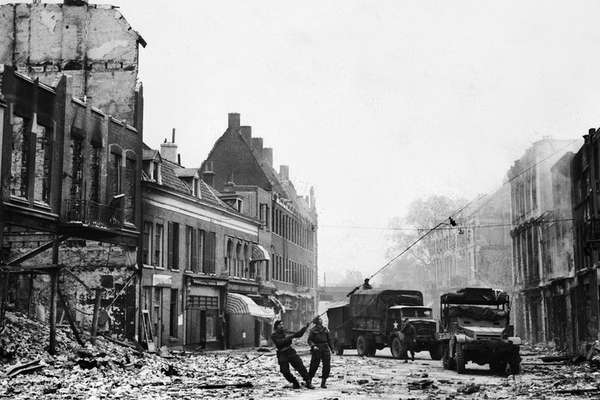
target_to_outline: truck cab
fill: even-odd
[[[510,300],[508,294],[502,291],[489,288],[465,288],[453,293],[447,293],[441,296],[440,305],[440,338],[442,345],[442,356],[444,369],[456,369],[458,373],[464,373],[467,361],[472,361],[481,365],[488,363],[493,372],[504,374],[508,365],[512,374],[518,374],[520,370],[520,361],[519,348],[521,340],[513,335],[513,328],[510,324]]]
[[[335,350],[338,355],[343,354],[344,349],[356,349],[358,354],[362,356],[373,356],[377,350],[390,346],[395,357],[399,358],[403,355],[406,348],[404,338],[401,331],[405,320],[408,318],[417,330],[417,348],[421,350],[428,349],[433,359],[440,359],[441,355],[436,336],[436,323],[432,316],[431,308],[423,307],[423,296],[421,292],[413,290],[369,289],[357,291],[350,296],[348,304],[328,309],[329,328]],[[397,349],[394,353],[394,342]]]
[[[416,333],[414,347],[414,351],[418,352],[428,350],[433,361],[441,359],[440,349],[438,343],[438,325],[433,317],[432,308],[421,306],[393,306],[389,308],[386,320],[388,324],[389,339],[392,355],[396,358],[404,357],[404,353],[406,349],[405,339],[402,330],[408,322],[414,326]]]

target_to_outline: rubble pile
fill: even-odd
[[[46,325],[16,313],[7,313],[7,325],[0,335],[0,367],[4,372],[0,378],[0,397],[20,399],[47,398],[115,398],[132,399],[146,396],[155,399],[177,397],[198,397],[201,393],[201,398],[246,397],[252,388],[252,381],[259,375],[277,375],[272,373],[275,361],[272,352],[218,352],[207,354],[177,354],[162,350],[160,355],[141,352],[125,344],[121,345],[107,338],[98,337],[94,345],[88,340],[84,347],[78,345],[67,328],[57,330],[57,355],[53,356],[47,353],[46,348],[50,331]]]

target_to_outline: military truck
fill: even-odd
[[[455,369],[460,374],[465,373],[465,368],[468,361],[472,361],[480,365],[489,364],[492,371],[500,374],[504,374],[508,365],[511,374],[520,374],[520,357],[519,352],[521,339],[514,336],[514,330],[510,323],[510,300],[506,292],[489,288],[464,288],[452,293],[442,294],[440,301],[440,331],[439,338],[441,342],[443,366],[446,369]]]
[[[406,350],[404,337],[401,331],[407,318],[415,328],[417,333],[416,342],[416,351],[429,350],[432,359],[441,360],[441,351],[437,338],[437,322],[433,319],[431,308],[423,307],[423,296],[420,291],[408,290],[381,290],[369,289],[359,291],[351,295],[348,303],[341,306],[329,308],[327,312],[328,318],[328,324],[336,354],[342,355],[345,349],[356,349],[359,355],[371,356],[375,355],[376,351],[390,346],[393,356],[397,358],[403,357]]]

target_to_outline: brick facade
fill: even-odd
[[[203,179],[223,194],[224,200],[234,202],[237,195],[241,201],[241,212],[263,221],[259,235],[260,244],[271,252],[271,259],[265,267],[264,274],[261,278],[260,290],[265,304],[270,297],[275,297],[281,305],[281,317],[290,329],[298,328],[315,315],[317,298],[316,285],[318,273],[317,258],[317,232],[318,226],[314,192],[305,197],[298,195],[289,177],[289,168],[282,165],[278,174],[273,168],[273,149],[263,147],[263,138],[252,136],[251,126],[240,126],[240,114],[231,113],[229,117],[228,128],[215,144],[201,167]]]

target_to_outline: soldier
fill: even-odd
[[[321,388],[326,388],[326,381],[329,376],[330,371],[331,351],[333,351],[329,335],[328,329],[323,326],[321,318],[317,316],[312,321],[315,326],[310,331],[308,338],[308,343],[311,347],[311,360],[309,370],[309,376],[311,380],[315,375],[321,361],[322,359],[322,373]]]
[[[309,375],[301,359],[292,347],[292,339],[302,337],[310,324],[308,322],[305,326],[295,333],[289,334],[285,332],[282,321],[279,320],[275,322],[274,327],[275,332],[271,336],[273,343],[276,345],[278,362],[280,367],[280,371],[287,381],[293,384],[293,389],[299,389],[300,385],[297,379],[290,371],[290,365],[300,374],[305,383],[305,386],[310,389],[314,389],[314,386],[311,385]]]
[[[416,330],[414,326],[410,322],[406,317],[403,322],[403,326],[401,330],[404,336],[405,358],[405,363],[409,362],[408,361],[408,353],[410,350],[412,362],[414,360],[414,351],[416,334]]]

